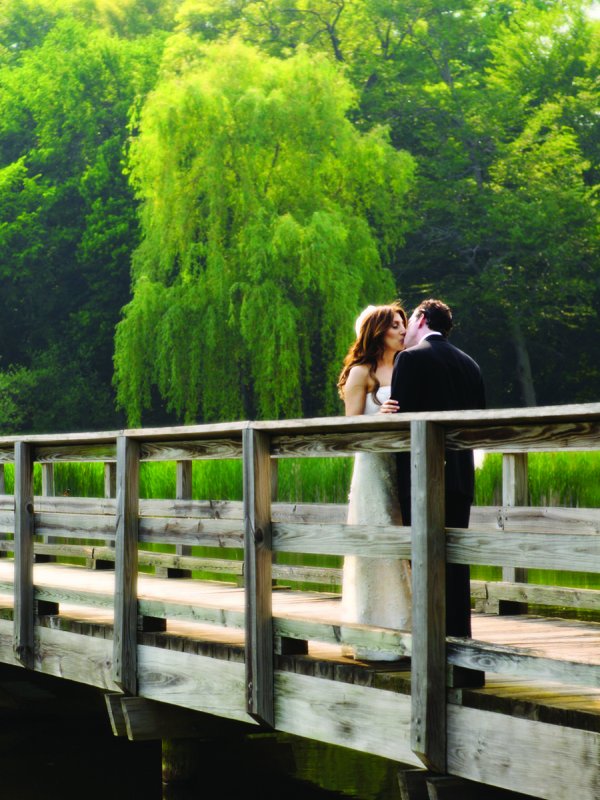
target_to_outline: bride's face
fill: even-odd
[[[406,330],[401,317],[399,313],[395,313],[391,326],[387,330],[384,339],[384,348],[397,352],[403,349]]]

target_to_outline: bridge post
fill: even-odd
[[[13,649],[16,657],[25,667],[32,668],[34,664],[34,598],[33,575],[34,547],[33,466],[32,446],[24,442],[15,442],[14,453],[15,476],[14,481],[15,522],[14,569],[14,624]]]
[[[116,502],[115,577],[114,612],[113,659],[112,671],[114,680],[124,692],[135,695],[137,690],[137,600],[139,487],[139,443],[125,436],[117,436]]]
[[[428,768],[443,774],[446,770],[446,703],[445,596],[446,574],[444,468],[445,431],[438,425],[424,421],[411,421],[411,483],[413,614],[413,644],[411,670],[411,695],[412,699],[411,730],[411,747]]]
[[[42,496],[47,497],[55,496],[54,463],[41,463]],[[47,554],[34,553],[34,563],[47,562],[56,562],[56,556]],[[59,542],[59,537],[51,536],[44,536],[43,539],[44,544],[55,544]]]
[[[193,462],[190,460],[177,460],[176,465],[176,500],[192,500],[192,472]],[[154,573],[162,577],[173,578],[190,578],[192,575],[192,570],[173,567],[163,567],[157,566]],[[175,549],[176,555],[185,556],[190,556],[193,548],[189,545],[184,545],[176,544]]]
[[[271,473],[270,438],[267,433],[247,427],[243,432],[243,466],[244,510],[245,640],[246,686],[247,712],[255,719],[270,726],[274,727],[274,689],[272,605],[271,496]]]
[[[104,498],[116,498],[116,462],[104,462],[103,467]],[[85,561],[88,568],[96,570],[111,570],[115,568],[114,560],[108,560],[96,558],[90,558]],[[106,546],[115,549],[115,542],[107,541]]]
[[[502,500],[503,506],[523,506],[528,505],[528,453],[504,453],[502,459]],[[502,580],[508,582],[516,582],[523,583],[527,582],[527,569],[520,567],[502,567]],[[527,612],[527,604],[523,603],[499,600],[498,614],[518,614]]]

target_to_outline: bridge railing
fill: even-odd
[[[166,619],[187,619],[245,628],[247,712],[269,725],[274,723],[274,652],[300,652],[308,640],[359,645],[412,656],[412,750],[435,769],[444,769],[447,665],[472,670],[552,677],[556,680],[599,685],[600,665],[542,658],[527,650],[445,637],[444,581],[446,561],[500,567],[505,571],[501,582],[473,582],[475,601],[586,605],[597,608],[600,593],[524,584],[527,568],[600,572],[600,513],[598,509],[531,508],[526,505],[526,453],[536,451],[600,449],[600,404],[540,408],[223,424],[85,434],[7,438],[0,440],[0,463],[15,463],[14,495],[0,498],[1,549],[14,555],[14,575],[0,569],[0,593],[13,592],[15,655],[22,664],[35,668],[35,615],[57,612],[59,603],[77,603],[113,610],[113,679],[126,693],[135,694],[138,627],[164,625]],[[410,558],[413,566],[413,629],[409,632],[272,615],[273,580],[294,570],[276,560],[284,553]],[[411,449],[413,478],[413,527],[346,525],[343,506],[285,504],[272,501],[276,459],[347,456],[360,451],[393,452]],[[443,467],[445,446],[505,452],[503,506],[474,509],[469,530],[443,528]],[[214,601],[190,602],[137,597],[139,566],[171,570],[211,569],[244,579],[245,608],[231,610]],[[242,458],[244,478],[244,503],[190,499],[190,462],[207,458]],[[103,595],[83,585],[72,589],[32,578],[36,556],[87,557],[89,565],[115,564],[114,583]],[[106,464],[105,498],[52,497],[50,465],[62,462],[100,461]],[[161,460],[179,463],[176,498],[160,500],[139,499],[140,462]],[[217,546],[226,554],[243,553],[243,562],[208,558],[196,549]],[[33,463],[39,462],[46,475],[42,496],[33,497]],[[175,551],[166,555],[145,549],[157,543],[174,545]]]

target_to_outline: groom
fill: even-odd
[[[485,390],[479,366],[473,359],[450,343],[447,338],[453,324],[450,308],[440,300],[429,299],[420,303],[408,321],[403,351],[399,353],[394,366],[392,378],[391,399],[398,401],[398,412],[440,411],[485,408]],[[468,527],[474,492],[474,463],[472,450],[447,450],[445,473],[445,527]],[[468,565],[447,564],[446,577],[446,634],[456,636],[471,636],[470,603],[470,570]],[[410,453],[397,453],[398,479],[401,510],[404,524],[411,525],[410,473]]]

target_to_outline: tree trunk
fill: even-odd
[[[511,316],[508,321],[512,339],[516,355],[516,362],[517,378],[521,388],[522,397],[525,406],[533,406],[537,405],[530,359],[525,336],[522,328],[519,322],[516,318]]]

